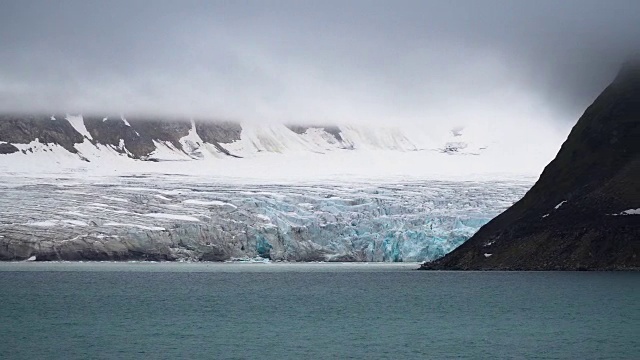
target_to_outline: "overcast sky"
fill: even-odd
[[[0,0],[0,111],[17,111],[143,113],[197,116],[242,120],[327,123],[452,124],[468,125],[478,119],[519,122],[572,124],[610,80],[625,57],[639,49],[640,31],[640,0],[542,0],[350,1],[346,0],[286,1],[196,1],[174,0],[124,1],[60,0],[54,1]]]

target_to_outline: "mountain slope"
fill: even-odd
[[[60,146],[71,153],[77,153],[76,144],[83,142],[83,137],[73,127],[68,121],[55,121],[55,116],[19,115],[5,115],[0,117],[0,142],[7,144],[27,144],[36,141],[46,144],[55,144]]]
[[[476,270],[494,269],[531,270],[616,269],[640,268],[640,209],[640,183],[640,64],[636,62],[625,65],[616,78],[584,113],[575,126],[555,158],[545,169],[537,182],[523,198],[479,230],[471,239],[443,258],[423,265],[421,269],[453,269]]]
[[[345,150],[385,151],[404,152],[423,150],[437,150],[448,153],[479,154],[487,146],[474,146],[461,140],[456,134],[453,144],[445,139],[425,139],[416,136],[415,131],[408,131],[395,128],[374,128],[343,126],[300,126],[296,125],[219,122],[182,118],[171,119],[147,117],[56,115],[0,114],[0,155],[24,155],[47,152],[63,156],[74,154],[71,158],[88,162],[98,160],[106,154],[144,161],[183,160],[200,160],[210,157],[218,158],[228,156],[238,158],[249,157],[259,153],[321,153]],[[456,149],[451,150],[451,144],[457,145]]]

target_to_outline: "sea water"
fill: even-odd
[[[112,359],[117,358],[188,359],[310,359],[314,358],[355,359],[440,359],[451,358],[474,359],[518,358],[529,359],[640,359],[640,273],[605,272],[437,272],[415,271],[417,264],[272,264],[80,263],[2,263],[0,267],[0,359]]]

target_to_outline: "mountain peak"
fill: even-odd
[[[614,84],[622,84],[620,83],[629,84],[633,84],[640,85],[640,53],[638,55],[628,58],[621,66],[615,79]]]
[[[577,122],[554,160],[549,163],[536,183],[523,198],[479,230],[470,240],[443,258],[422,266],[427,269],[504,269],[537,270],[614,269],[640,268],[640,222],[638,218],[640,211],[640,188],[637,183],[640,178],[640,129],[640,61],[629,61],[622,68],[611,86],[607,87]]]

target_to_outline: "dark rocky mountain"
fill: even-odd
[[[58,116],[44,115],[29,115],[8,114],[4,115],[0,115],[0,141],[6,142],[3,147],[7,153],[14,152],[10,149],[17,149],[10,143],[21,144],[26,144],[38,139],[41,143],[48,144],[56,144],[61,146],[72,153],[76,153],[75,144],[84,142],[83,136],[75,130],[71,124],[62,117]],[[0,153],[3,153],[0,148]]]
[[[154,142],[169,143],[179,151],[186,151],[179,140],[188,135],[192,127],[191,121],[186,119],[160,119],[137,117],[128,118],[124,120],[121,116],[84,116],[82,122],[90,137],[83,136],[63,115],[6,114],[0,116],[0,154],[9,154],[21,151],[13,144],[28,144],[37,140],[39,143],[59,145],[71,153],[78,153],[76,145],[88,140],[95,145],[99,144],[107,146],[122,154],[135,159],[146,160],[158,148]],[[203,142],[210,143],[223,154],[234,156],[222,146],[240,139],[241,128],[240,124],[228,122],[218,122],[202,120],[194,121],[195,127]],[[30,150],[21,150],[26,153]]]
[[[611,85],[605,89],[578,121],[555,158],[545,169],[536,183],[522,199],[484,226],[470,239],[458,248],[442,258],[422,265],[420,269],[451,270],[607,270],[640,269],[640,62],[633,62],[625,65]]]
[[[90,116],[83,119],[85,125],[95,144],[111,145],[117,151],[123,153],[129,152],[134,157],[139,159],[144,158],[154,151],[153,137],[145,133],[143,137],[132,127],[123,121],[119,116],[115,117],[111,116],[105,117],[100,117]],[[124,146],[120,145],[121,139]]]
[[[240,124],[232,122],[220,122],[213,124],[210,122],[200,120],[196,120],[195,123],[196,130],[203,141],[212,144],[216,149],[225,154],[231,156],[238,157],[238,156],[230,153],[222,144],[240,140],[240,136],[242,131]]]
[[[92,144],[105,146],[124,156],[140,160],[158,160],[151,155],[158,149],[158,144],[167,145],[174,151],[183,153],[196,160],[204,155],[198,149],[204,144],[211,144],[216,152],[227,156],[242,157],[229,151],[226,145],[241,140],[242,126],[238,123],[226,121],[213,121],[202,119],[191,120],[184,118],[123,117],[119,115],[87,115],[77,118],[73,124],[64,115],[0,114],[0,155],[12,154],[20,151],[24,153],[34,152],[34,148],[14,146],[20,144],[29,144],[33,142],[50,145],[58,145],[86,161],[92,161],[79,152],[78,145],[87,141]],[[323,130],[339,144],[341,148],[352,149],[352,145],[344,143],[337,126],[287,126],[293,133],[304,134],[309,128],[317,128]],[[196,136],[189,140],[198,142],[185,150],[183,141],[188,137],[193,129]]]

